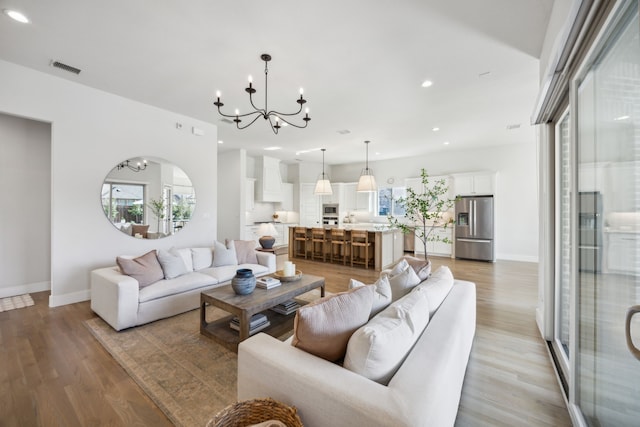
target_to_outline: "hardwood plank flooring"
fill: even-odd
[[[35,306],[0,313],[0,427],[27,426],[168,426],[172,424],[112,357],[106,352],[85,327],[83,321],[95,316],[86,302],[55,308],[48,308],[48,292],[32,294]],[[535,324],[535,307],[537,299],[537,264],[500,261],[492,264],[432,257],[434,268],[447,264],[457,278],[475,282],[477,286],[477,332],[467,372],[456,426],[567,426],[571,424],[542,339]],[[298,269],[306,273],[324,276],[328,293],[346,290],[350,277],[371,284],[378,276],[376,271],[295,259]],[[286,258],[278,256],[279,269]]]

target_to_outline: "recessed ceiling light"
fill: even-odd
[[[519,123],[517,124],[510,124],[506,126],[507,130],[512,130],[520,128],[521,125]]]
[[[345,129],[341,130],[339,130],[336,132],[342,135],[348,134],[351,133],[349,130]]]
[[[375,152],[375,155],[381,155],[381,153],[379,152]]]
[[[446,141],[442,144],[447,145],[451,144],[450,143],[449,141]]]
[[[281,150],[282,148],[283,147],[275,146],[270,146],[272,147],[267,147],[263,149],[266,151],[272,151]]]
[[[440,130],[440,129],[439,127],[435,127],[431,129],[433,130],[432,131],[436,132]]]
[[[218,144],[223,144],[224,143],[221,139],[220,141],[219,139]]]
[[[624,116],[620,116],[616,118],[614,118],[615,121],[619,121],[626,120],[630,118],[630,116],[626,115],[622,115]]]
[[[433,82],[429,80],[425,80],[422,84],[421,86],[425,88],[428,87],[432,86]]]
[[[3,9],[3,12],[12,19],[21,23],[27,23],[31,22],[29,20],[25,15],[20,12],[13,10],[7,9]]]

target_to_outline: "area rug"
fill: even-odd
[[[34,302],[30,294],[23,294],[23,295],[1,298],[0,301],[0,312],[7,311],[34,305]]]
[[[119,332],[114,330],[100,318],[89,319],[85,322],[87,327],[104,347],[138,384],[176,426],[204,426],[218,412],[237,400],[237,354],[226,349],[199,333],[199,310],[194,310],[183,314]],[[229,314],[224,311],[210,307],[207,310],[207,321],[213,320]],[[319,290],[314,290],[300,297],[309,301],[319,297]],[[279,339],[285,339],[292,334],[289,333]]]

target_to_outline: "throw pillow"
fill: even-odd
[[[194,270],[193,265],[193,258],[192,253],[190,248],[173,248],[171,249],[177,252],[181,257],[186,266],[188,271],[192,271]],[[211,252],[212,251],[208,248],[209,252]]]
[[[193,266],[193,270],[195,271],[210,267],[212,266],[213,258],[213,254],[211,248],[191,248],[191,254]]]
[[[365,325],[354,332],[349,341],[343,367],[386,386],[404,360],[408,353],[422,333],[429,321],[428,301],[424,292],[411,292],[410,294],[392,304],[377,316],[372,319]]]
[[[132,225],[131,223],[127,223],[127,224],[121,226],[120,229],[124,234],[131,236],[133,236],[132,229]]]
[[[454,279],[453,275],[449,268],[445,266],[441,266],[425,281],[419,285],[419,289],[425,291],[429,302],[429,308],[430,316],[432,316],[453,287]]]
[[[238,264],[258,264],[257,256],[255,251],[256,247],[256,242],[252,241],[234,240],[233,243],[234,243]]]
[[[149,227],[149,225],[144,225],[132,224],[131,229],[132,235],[134,236],[137,234],[141,234],[143,238],[147,238],[148,231]]]
[[[361,286],[351,290],[316,300],[298,309],[294,321],[294,333],[292,341],[292,345],[314,355],[333,362],[337,361],[344,357],[349,339],[352,333],[368,321],[372,306],[374,290],[372,286]]]
[[[371,318],[387,307],[392,301],[392,297],[391,286],[387,277],[388,276],[380,276],[378,280],[373,284],[375,291],[370,317]],[[349,289],[361,286],[369,286],[355,279],[351,279],[349,285]]]
[[[401,260],[396,263],[388,273],[389,277],[395,276],[403,272],[409,265],[407,260],[403,258]]]
[[[422,281],[408,264],[406,260],[398,264],[402,263],[405,267],[403,271],[398,274],[388,276],[392,294],[392,301],[396,301],[411,291],[416,286]]]
[[[187,273],[188,271],[187,267],[181,256],[176,249],[172,248],[169,251],[161,249],[157,251],[157,256],[160,263],[166,279],[172,279]]]
[[[164,275],[162,268],[157,258],[156,250],[153,250],[139,257],[132,259],[128,259],[125,257],[117,257],[116,261],[118,265],[123,273],[132,277],[137,280],[140,288],[144,287],[163,279]]]
[[[406,255],[403,257],[407,262],[413,269],[417,275],[422,281],[426,280],[429,276],[431,272],[431,263],[428,259],[424,259]]]
[[[218,241],[214,242],[213,263],[213,267],[217,267],[229,265],[237,265],[238,262],[235,250],[235,246],[233,241],[230,241],[228,247]]]

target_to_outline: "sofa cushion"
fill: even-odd
[[[143,238],[147,238],[148,231],[149,227],[149,225],[145,225],[133,224],[131,226],[131,232],[134,237],[136,234],[140,234]]]
[[[173,279],[165,279],[157,282],[140,290],[139,295],[139,302],[142,303],[171,295],[183,293],[192,290],[218,283],[216,279],[208,275],[202,274],[198,272],[191,272]]]
[[[429,276],[431,272],[431,263],[428,259],[420,258],[407,255],[403,257],[412,268],[421,281],[426,280]]]
[[[212,265],[213,259],[213,254],[211,248],[208,248],[191,248],[191,254],[193,262],[193,270],[196,271],[213,266]]]
[[[422,333],[429,321],[428,300],[425,291],[412,292],[395,302],[363,326],[353,333],[349,341],[343,367],[348,369],[376,382],[386,385],[401,365],[415,343]],[[428,361],[424,368],[428,370]]]
[[[233,241],[236,253],[238,264],[258,264],[257,256],[255,251],[256,247],[256,242],[251,240],[252,241],[238,240]]]
[[[158,261],[160,262],[164,274],[164,278],[168,279],[172,279],[187,273],[190,272],[187,268],[181,255],[173,247],[169,250],[159,249],[157,252]]]
[[[217,267],[212,267],[201,270],[199,270],[200,273],[208,275],[216,279],[220,283],[226,282],[231,280],[235,276],[238,269],[250,269],[256,277],[268,273],[268,268],[262,265],[256,264],[241,264],[239,265],[233,265]]]
[[[396,301],[404,296],[411,291],[414,287],[418,285],[421,281],[413,269],[404,258],[393,268],[391,272],[387,274],[391,288],[392,294],[392,301]],[[399,269],[401,272],[396,273]]]
[[[370,318],[374,316],[387,307],[392,301],[392,296],[391,287],[387,275],[382,275],[373,285],[375,290],[373,303],[370,315]],[[366,286],[365,284],[355,279],[351,279],[349,285],[349,289],[361,286]]]
[[[227,246],[217,241],[214,242],[213,261],[212,267],[218,267],[238,264],[235,250],[235,246],[232,240]]]
[[[129,259],[126,257],[117,257],[116,261],[123,274],[130,276],[137,280],[140,288],[147,286],[164,278],[164,274],[161,266],[157,258],[156,250],[153,250],[137,258]]]
[[[453,286],[454,278],[449,268],[445,266],[441,266],[425,281],[424,281],[414,290],[425,290],[429,304],[429,310],[430,316],[432,316],[449,293]]]
[[[367,322],[373,301],[374,288],[370,286],[361,286],[351,290],[316,300],[298,309],[294,321],[294,334],[291,343],[294,346],[314,355],[333,362],[341,359],[345,354],[349,338],[354,331]]]

